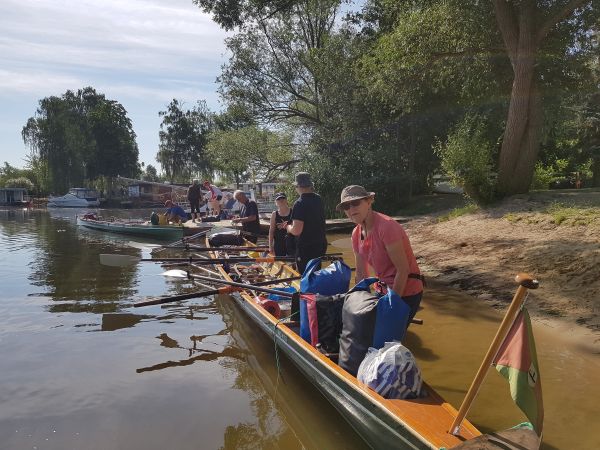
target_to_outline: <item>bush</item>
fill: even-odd
[[[453,183],[462,187],[467,195],[478,204],[487,204],[494,200],[495,194],[496,174],[493,170],[493,147],[486,135],[486,128],[483,118],[476,115],[467,115],[456,127],[451,130],[445,143],[438,142],[435,150],[441,160],[442,169],[450,176]]]
[[[28,178],[22,177],[18,177],[20,178],[15,178],[6,180],[5,185],[5,187],[10,188],[24,188],[28,190],[29,192],[33,191],[34,187],[34,185]]]

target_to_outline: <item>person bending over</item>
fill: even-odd
[[[175,204],[170,200],[165,201],[165,207],[169,208],[164,214],[169,222],[178,223],[182,223],[187,221],[187,213],[179,205]]]
[[[352,185],[344,188],[341,194],[341,201],[337,206],[337,210],[343,210],[348,218],[357,225],[352,231],[352,246],[356,262],[356,280],[358,281],[369,276],[368,267],[373,267],[376,276],[390,287],[408,304],[411,310],[408,322],[414,317],[419,307],[423,291],[423,284],[424,278],[421,274],[408,237],[402,226],[389,216],[377,212],[372,209],[375,193],[366,191],[364,187],[356,185]]]
[[[242,206],[239,217],[231,220],[232,224],[241,223],[242,225],[242,229],[248,233],[244,236],[251,242],[256,243],[260,232],[260,222],[257,203],[246,196],[244,192],[240,190],[236,190],[234,193],[234,197]]]

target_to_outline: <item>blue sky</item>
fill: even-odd
[[[28,118],[34,115],[40,98],[89,86],[124,105],[132,121],[140,151],[140,161],[158,166],[155,159],[158,147],[159,113],[175,97],[190,107],[203,98],[212,110],[221,110],[215,80],[227,58],[224,40],[227,34],[189,0],[0,0],[0,134],[0,165],[6,161],[17,167],[24,167],[29,150],[22,142],[21,130]]]

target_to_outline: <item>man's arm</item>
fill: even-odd
[[[292,225],[288,225],[286,228],[287,232],[295,236],[300,236],[303,230],[304,222],[304,221],[296,219],[294,219],[292,223]]]

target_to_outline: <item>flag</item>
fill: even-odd
[[[541,436],[544,416],[540,376],[535,345],[530,319],[527,311],[524,307],[517,317],[495,358],[493,363],[498,371],[509,381],[511,396],[515,402],[524,413],[532,424],[537,434]]]

